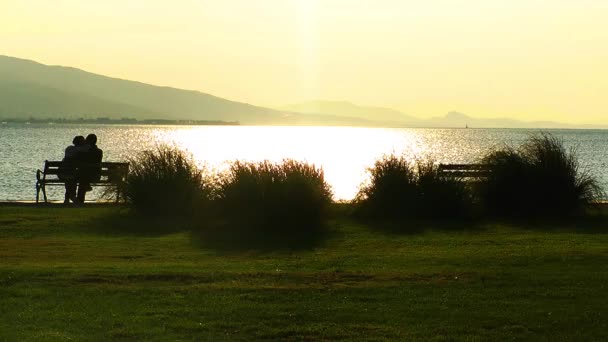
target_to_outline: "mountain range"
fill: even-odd
[[[375,122],[380,122],[385,125],[391,127],[452,128],[486,128],[608,128],[608,126],[592,125],[574,125],[550,121],[523,121],[505,118],[477,118],[455,111],[451,111],[443,116],[426,119],[422,119],[402,113],[396,110],[388,108],[368,106],[359,106],[349,102],[343,101],[310,101],[277,107],[277,109],[303,113],[329,114],[346,117],[356,117]]]
[[[242,124],[311,125],[369,125],[366,120],[329,115],[303,114],[281,111],[228,100],[201,92],[153,85],[104,76],[69,67],[44,65],[33,61],[0,55],[0,118],[88,118],[103,117],[115,119],[125,118],[146,119],[238,121]]]
[[[478,119],[454,111],[444,116],[428,119],[420,119],[389,108],[360,106],[346,101],[313,101],[269,108],[229,100],[197,91],[152,85],[139,82],[109,77],[69,67],[44,65],[33,61],[0,55],[0,118],[11,119],[95,118],[100,117],[115,119],[127,118],[144,119],[228,121],[248,125],[338,125],[384,127],[469,127],[482,128],[486,127],[539,128],[571,128],[575,126],[553,122],[529,122],[507,119]]]
[[[361,106],[345,101],[310,101],[294,104],[281,106],[277,108],[278,110],[295,112],[300,113],[306,113],[331,114],[336,116],[347,117],[356,117],[371,121],[378,121],[386,123],[392,123],[396,125],[407,123],[418,122],[417,118],[404,114],[394,109],[379,107]]]

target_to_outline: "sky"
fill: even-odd
[[[549,120],[580,124],[608,124],[608,1],[602,0],[209,0],[113,0],[95,1],[73,0],[0,0],[0,54],[34,60],[46,64],[71,66],[106,75],[160,85],[197,90],[233,100],[264,106],[277,106],[316,99],[348,101],[363,105],[390,107],[421,118],[440,116],[453,110],[482,118],[501,117],[525,120]]]

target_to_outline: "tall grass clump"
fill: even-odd
[[[370,176],[369,181],[361,186],[354,201],[355,207],[355,213],[358,217],[366,219],[395,220],[414,218],[459,218],[468,216],[471,206],[471,194],[465,183],[457,179],[442,176],[437,165],[432,161],[419,161],[412,163],[402,156],[388,155],[376,161],[373,167],[367,169]]]
[[[234,162],[227,171],[219,177],[216,199],[220,217],[224,224],[223,229],[235,239],[257,243],[279,244],[289,246],[316,239],[321,235],[332,199],[332,190],[324,179],[323,171],[313,165],[293,160],[285,160],[279,164],[268,161],[258,162]]]
[[[127,201],[138,213],[150,216],[192,216],[196,213],[201,213],[208,205],[212,187],[204,175],[202,170],[198,168],[193,160],[183,151],[175,147],[167,145],[159,145],[153,149],[143,151],[134,157],[129,159],[130,167],[125,186],[125,194]]]
[[[368,169],[369,176],[369,182],[361,186],[354,200],[355,208],[355,213],[359,218],[386,219],[390,220],[410,216],[412,216],[416,211],[415,205],[418,198],[417,180],[415,168],[402,156],[393,155],[384,156],[375,162],[373,167]]]
[[[447,177],[440,172],[438,164],[432,161],[416,161],[417,177],[418,199],[416,207],[417,209],[417,216],[425,218],[450,219],[451,218],[469,218],[472,213],[473,201],[471,190],[466,182],[461,179],[451,177]]]
[[[580,212],[589,204],[603,197],[603,192],[596,178],[581,167],[575,149],[566,150],[562,140],[549,134],[540,134],[531,137],[518,148],[507,146],[488,153],[481,162],[489,165],[491,169],[490,176],[480,184],[480,196],[485,207],[491,214],[515,217],[526,217],[543,216],[562,217]]]

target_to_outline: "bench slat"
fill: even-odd
[[[488,170],[490,167],[490,165],[484,164],[440,164],[439,167],[440,170]]]
[[[490,165],[484,164],[439,164],[439,171],[443,176],[457,178],[485,178],[491,175],[491,169]]]

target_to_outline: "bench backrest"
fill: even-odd
[[[439,171],[443,176],[457,178],[483,178],[488,177],[491,173],[491,169],[490,165],[484,164],[439,164]]]
[[[125,180],[129,169],[129,163],[121,162],[86,163],[70,162],[66,163],[62,161],[47,161],[45,163],[43,172],[45,177],[49,175],[58,175],[66,172],[66,168],[61,166],[68,166],[68,170],[73,170],[81,168],[95,168],[100,169],[100,174],[104,180],[114,182],[121,182]]]

